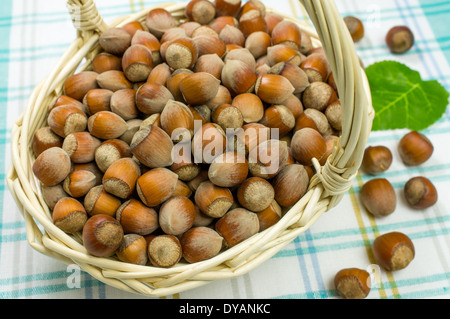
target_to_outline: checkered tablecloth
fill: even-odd
[[[369,140],[369,145],[385,145],[391,149],[394,156],[392,167],[382,176],[388,178],[395,187],[399,200],[395,213],[385,218],[375,218],[365,211],[358,197],[360,186],[371,177],[360,174],[355,180],[352,188],[337,207],[326,213],[307,231],[262,265],[239,278],[214,282],[203,287],[167,297],[185,299],[207,298],[232,299],[257,298],[277,299],[296,298],[337,298],[333,280],[334,276],[341,268],[356,267],[375,271],[374,283],[368,298],[450,298],[450,115],[448,111],[438,122],[424,132],[436,147],[431,159],[420,167],[408,168],[401,163],[396,150],[398,141],[408,130],[373,132]],[[34,251],[27,242],[24,221],[6,185],[5,178],[11,157],[10,137],[12,125],[25,109],[28,97],[32,90],[49,72],[75,37],[75,32],[63,0],[1,0],[0,5],[0,243],[0,299],[25,298],[138,298],[142,297],[112,288],[82,272],[79,289],[67,284],[72,271],[64,264]],[[442,0],[379,0],[375,1],[335,0],[342,14],[360,17],[366,25],[366,37],[355,46],[365,66],[381,60],[390,59],[399,61],[420,72],[424,79],[436,79],[448,90],[450,86],[450,2]],[[396,272],[376,271],[370,243],[380,234],[394,230],[403,232],[411,238],[416,248],[416,257],[407,269]],[[415,211],[408,208],[403,199],[402,189],[407,179],[419,175],[426,176],[437,186],[440,201],[433,207],[423,211]],[[412,50],[403,55],[391,56],[384,42],[385,33],[394,25],[409,25],[416,37],[416,43]],[[135,12],[158,2],[150,0],[97,0],[96,4],[105,20]],[[266,5],[301,19],[308,19],[296,0],[262,0]]]

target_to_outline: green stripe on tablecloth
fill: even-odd
[[[425,10],[429,5],[429,0],[420,0],[420,5],[424,8],[424,12],[426,17],[427,17],[428,21],[434,32],[435,39],[444,38],[448,37],[448,25],[441,22],[450,20],[450,10],[443,10],[440,19],[436,19],[433,15],[428,14],[428,10]],[[447,48],[448,48],[448,43],[438,41],[439,44],[443,52],[446,57],[448,62],[450,63],[450,52]],[[446,2],[448,4],[450,4],[447,0]]]

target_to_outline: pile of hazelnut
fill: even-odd
[[[179,21],[167,10],[159,8],[150,11],[143,22],[137,21],[106,30],[98,39],[102,50],[92,61],[92,69],[73,74],[65,81],[64,92],[50,108],[47,125],[35,132],[32,146],[36,158],[32,170],[42,185],[42,195],[51,211],[54,224],[67,233],[80,233],[87,252],[96,257],[116,257],[123,262],[169,268],[182,260],[193,263],[208,259],[277,223],[285,211],[306,194],[313,171],[312,157],[325,164],[341,129],[341,110],[335,85],[323,50],[312,46],[311,37],[296,24],[275,13],[267,12],[261,1],[251,0],[242,5],[240,0],[192,0],[185,8],[186,20]]]

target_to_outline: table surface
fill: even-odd
[[[361,185],[372,177],[360,173],[339,205],[326,213],[308,230],[263,264],[243,276],[234,279],[217,281],[196,289],[169,296],[166,298],[193,299],[207,298],[232,299],[260,298],[269,299],[317,299],[338,298],[332,279],[341,268],[356,267],[374,271],[373,286],[368,298],[450,298],[450,195],[450,154],[448,141],[450,137],[450,114],[448,111],[440,120],[424,131],[436,148],[431,159],[419,167],[407,168],[401,163],[396,148],[399,140],[408,130],[371,132],[368,145],[384,145],[391,148],[394,158],[391,168],[380,176],[391,180],[399,199],[395,213],[385,218],[374,218],[363,208],[358,195]],[[82,299],[123,298],[147,298],[110,287],[86,273],[81,274],[80,288],[72,288],[67,283],[71,272],[65,264],[41,254],[30,247],[27,240],[24,221],[10,193],[5,180],[11,157],[11,127],[25,109],[28,97],[35,86],[48,74],[76,35],[63,0],[1,0],[0,5],[0,106],[0,299],[29,298],[75,298]],[[450,30],[447,25],[450,18],[450,2],[442,0],[381,0],[375,1],[335,0],[342,16],[351,15],[359,17],[366,25],[366,37],[355,46],[365,66],[381,60],[394,60],[399,61],[420,72],[424,80],[437,80],[448,90],[450,86]],[[392,231],[399,231],[408,235],[415,245],[416,257],[407,269],[395,272],[377,271],[371,250],[371,244],[378,235]],[[402,189],[408,179],[418,175],[427,176],[438,188],[439,202],[431,208],[421,211],[410,210],[403,200]],[[391,55],[384,42],[384,35],[393,25],[409,25],[416,36],[416,45],[405,55]],[[139,11],[158,2],[138,0],[97,0],[96,4],[105,20]],[[266,5],[303,20],[307,17],[295,0],[262,0]]]

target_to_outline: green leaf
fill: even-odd
[[[443,115],[449,102],[449,94],[441,84],[437,81],[423,81],[420,76],[419,72],[413,70],[401,63],[393,61],[384,61],[373,64],[366,68],[366,74],[368,78],[372,96],[372,101],[375,112],[375,116],[372,130],[375,131],[407,128],[407,129],[419,131],[427,128],[436,122]]]

